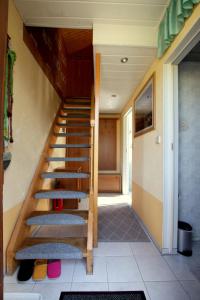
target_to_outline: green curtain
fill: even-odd
[[[158,38],[158,57],[161,58],[164,53],[169,47],[174,39],[181,30],[184,25],[186,19],[191,15],[195,5],[199,3],[200,3],[200,0],[171,0],[169,5],[166,10],[165,14],[161,22],[159,27]]]
[[[9,139],[9,122],[8,113],[9,97],[12,96],[13,96],[13,69],[16,58],[16,56],[15,52],[9,49],[7,50],[6,61],[6,68],[5,87],[4,106],[4,140],[8,141]]]

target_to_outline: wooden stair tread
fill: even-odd
[[[90,133],[88,132],[65,132],[67,133],[63,132],[65,133],[61,132],[63,133],[54,132],[54,135],[58,137],[88,137],[88,138],[90,137]]]
[[[67,124],[61,123],[56,123],[56,127],[57,126],[61,128],[72,128],[70,127],[75,128],[84,128],[82,127],[90,128],[91,126],[90,122],[86,122],[70,123],[68,122]]]
[[[48,156],[47,161],[51,162],[52,161],[59,161],[74,162],[84,162],[89,160],[89,157],[49,157]]]
[[[90,148],[90,144],[51,144],[50,147],[53,148]]]
[[[37,259],[41,258],[54,259],[77,258],[87,257],[87,238],[48,238],[41,237],[43,238],[37,238],[33,237],[31,238],[27,238],[21,245],[16,253],[15,258],[20,260],[25,259]]]
[[[65,110],[73,109],[80,110],[91,110],[91,106],[90,105],[86,105],[80,104],[82,105],[78,104],[66,104],[60,109]]]
[[[65,238],[61,237],[62,238],[57,237],[53,238],[37,237],[29,237],[31,238],[27,238],[22,244],[20,248],[22,248],[21,249],[26,247],[35,245],[41,243],[39,244],[46,243],[63,243],[70,244],[81,249],[81,250],[85,250],[86,248],[87,243],[87,239],[83,237],[82,238],[72,237]]]
[[[62,213],[56,213],[56,212],[53,214],[49,213],[45,214],[35,215],[36,216],[31,216],[26,220],[26,224],[30,226],[34,225],[38,225],[42,226],[47,225],[85,225],[86,223],[86,221],[82,216],[74,214],[70,214],[66,212],[61,214]]]
[[[34,199],[82,199],[87,197],[87,194],[83,192],[75,191],[70,191],[62,189],[44,189],[46,190],[41,190],[35,193],[34,197],[36,198]]]
[[[41,175],[42,178],[55,178],[59,179],[63,178],[70,179],[82,179],[89,178],[89,174],[88,173],[76,172],[67,172],[63,171],[61,172],[58,171],[54,172],[43,172]]]
[[[81,210],[75,209],[73,210],[69,209],[65,209],[61,211],[55,211],[51,210],[47,211],[35,211],[30,214],[29,218],[32,217],[34,217],[47,214],[49,215],[50,214],[54,215],[55,214],[72,214],[80,216],[86,220],[88,219],[88,211],[86,210]]]

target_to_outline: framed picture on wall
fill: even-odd
[[[154,113],[155,107],[155,76],[154,73],[146,83],[139,94],[135,100],[134,105],[134,120],[135,124],[134,129],[134,136],[136,137],[140,135],[144,134],[154,129],[155,127],[155,118]]]

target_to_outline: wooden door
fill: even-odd
[[[100,118],[99,131],[99,170],[102,171],[115,171],[117,166],[117,140],[116,142],[117,136],[117,120],[112,118]]]

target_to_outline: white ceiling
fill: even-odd
[[[100,108],[100,112],[115,113],[121,112],[123,108],[132,95],[134,90],[141,80],[151,64],[154,59],[156,55],[156,49],[154,48],[137,47],[125,46],[96,46],[96,52],[101,52],[101,89]],[[128,57],[128,61],[125,65],[120,62],[122,57]],[[117,97],[112,97],[113,94],[117,95]]]
[[[134,89],[141,80],[154,59],[156,55],[156,30],[163,15],[169,0],[78,0],[69,1],[67,0],[15,0],[16,5],[26,25],[37,26],[72,28],[93,28],[95,24],[104,25],[104,34],[101,34],[100,40],[98,29],[96,36],[94,31],[94,48],[96,52],[100,52],[102,56],[102,77],[100,110],[103,112],[109,112],[111,113],[120,112],[132,94]],[[123,57],[128,57],[128,62],[124,65],[119,61]],[[107,35],[107,26],[114,26]],[[119,26],[124,26],[120,36]],[[110,97],[115,93],[118,97]],[[129,41],[128,35],[133,37]]]

